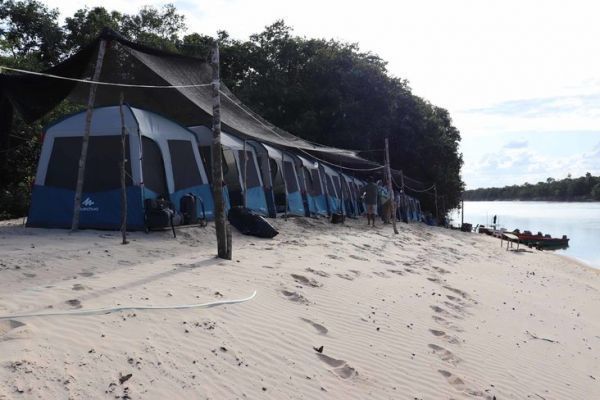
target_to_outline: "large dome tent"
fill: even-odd
[[[132,230],[144,229],[144,201],[162,196],[171,201],[178,211],[181,196],[191,193],[202,199],[208,218],[212,217],[214,207],[207,176],[198,151],[195,138],[191,131],[153,112],[123,105],[123,115],[126,134],[126,182],[128,214],[127,227]],[[85,112],[80,112],[64,118],[46,128],[33,190],[28,222],[28,226],[66,228],[71,227],[78,165],[85,125]],[[80,223],[80,228],[116,229],[120,228],[120,195],[121,191],[120,174],[121,150],[121,115],[119,106],[109,106],[94,109],[91,126],[87,165],[85,172]]]

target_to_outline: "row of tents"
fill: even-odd
[[[122,139],[121,134],[124,126],[126,154],[127,227],[132,230],[145,229],[145,200],[164,197],[178,210],[181,198],[190,193],[201,199],[207,220],[213,218],[214,205],[211,188],[211,177],[207,170],[211,163],[211,147],[213,136],[211,129],[202,125],[184,127],[164,116],[140,108],[128,106],[106,106],[94,108],[92,119],[80,215],[80,228],[116,229],[120,228]],[[278,215],[309,216],[329,216],[336,213],[356,218],[364,213],[365,207],[361,198],[367,181],[342,171],[303,152],[261,141],[244,139],[226,130],[221,135],[225,207],[244,206],[257,213],[271,218]],[[63,118],[46,128],[33,190],[28,222],[29,226],[67,228],[71,226],[78,167],[85,126],[85,111]],[[402,193],[397,193],[399,219],[409,222],[422,220],[419,201]]]

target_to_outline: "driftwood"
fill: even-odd
[[[526,331],[526,334],[530,336],[533,340],[534,339],[546,341],[552,343],[559,343],[558,341],[546,338],[540,337],[528,331]]]

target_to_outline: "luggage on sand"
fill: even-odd
[[[278,231],[263,217],[254,213],[247,208],[239,206],[238,207],[234,207],[229,210],[228,217],[229,222],[243,234],[264,238],[272,238],[278,234]]]

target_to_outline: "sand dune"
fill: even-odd
[[[506,252],[494,238],[417,225],[401,224],[398,236],[385,226],[367,229],[365,221],[349,221],[344,227],[307,219],[276,220],[281,234],[271,241],[234,235],[234,260],[215,259],[214,227],[181,229],[176,240],[167,232],[131,234],[131,244],[120,246],[118,234],[110,232],[25,229],[13,221],[0,226],[0,315],[21,313],[138,305],[178,305],[244,297],[257,290],[257,297],[246,303],[196,310],[132,311],[105,315],[40,317],[0,320],[0,399],[26,398],[237,399],[464,399],[600,399],[600,272],[565,258],[533,250]]]

